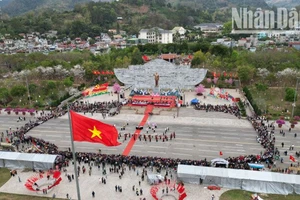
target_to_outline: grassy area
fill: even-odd
[[[6,168],[0,168],[0,187],[1,187],[9,180],[11,176],[10,175],[10,170]]]
[[[221,195],[220,200],[249,200],[251,199],[251,195],[255,193],[241,190],[229,190]],[[259,196],[265,200],[298,200],[300,199],[300,195],[286,195],[288,196],[283,195],[265,194],[260,195],[259,193]]]
[[[4,193],[0,193],[0,199],[3,200],[50,200],[54,198],[40,197],[34,196],[24,195],[10,194]],[[55,199],[57,199],[56,197]]]
[[[22,195],[12,194],[4,193],[0,193],[0,199],[3,200],[49,200],[53,198],[41,197],[36,196]],[[0,168],[0,187],[2,187],[10,178],[10,170],[5,168]],[[12,189],[13,191],[13,188]]]
[[[280,115],[281,116],[286,116],[290,117],[291,115],[292,107],[292,103],[294,102],[288,102],[284,100],[285,92],[285,88],[269,88],[265,91],[259,91],[254,87],[249,87],[249,89],[254,100],[254,101],[262,112],[262,114],[265,114],[265,112],[270,115],[272,119],[278,119]],[[290,112],[285,112],[283,111],[287,110]]]

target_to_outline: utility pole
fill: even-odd
[[[294,115],[294,110],[296,106],[296,100],[297,96],[298,84],[299,77],[297,77],[296,85],[295,89],[294,98],[294,102],[292,106],[292,114],[291,118],[293,119]]]
[[[31,102],[31,98],[29,88],[28,82],[27,75],[25,75],[26,79],[26,84],[28,96],[29,103],[30,107],[32,105]]]

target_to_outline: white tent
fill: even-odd
[[[217,164],[221,165],[225,165],[226,167],[227,168],[228,168],[229,162],[226,160],[222,158],[216,158],[212,160],[211,161],[211,166],[215,166]]]
[[[0,152],[0,167],[4,167],[14,169],[21,169],[28,168],[32,169],[33,168],[37,170],[43,170],[47,169],[54,168],[55,162],[57,155],[39,154],[24,153],[12,152]]]
[[[204,184],[217,185],[223,187],[235,189],[241,189],[254,192],[261,193],[280,194],[285,195],[294,193],[300,194],[300,180],[298,175],[284,174],[272,172],[244,170],[221,168],[207,167],[197,166],[183,165],[179,165],[177,171],[179,179],[184,182],[200,184],[200,177]]]
[[[164,181],[164,177],[162,175],[158,174],[149,174],[148,172],[147,176],[147,180],[150,185],[156,184],[155,185],[160,183],[160,182]]]

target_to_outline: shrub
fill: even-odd
[[[78,85],[78,90],[81,91],[86,87],[85,83],[81,83],[79,87]]]
[[[292,88],[286,88],[285,93],[285,101],[293,102],[296,94],[295,90]]]

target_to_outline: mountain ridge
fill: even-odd
[[[299,6],[300,6],[300,0],[266,0],[266,2],[268,5],[272,7],[272,6],[281,7],[293,8]]]
[[[61,11],[68,11],[74,9],[75,5],[78,4],[93,2],[112,2],[117,0],[2,0],[0,3],[2,13],[6,14],[11,17],[21,15],[27,13],[31,11],[52,10]],[[215,11],[215,10],[224,9],[232,7],[249,7],[256,8],[258,7],[263,8],[267,8],[268,4],[263,0],[216,0],[210,1],[204,0],[158,0],[168,4],[168,3],[172,6],[187,6],[191,7],[198,8]],[[139,3],[143,4],[147,4],[150,2],[156,3],[157,0],[120,0],[117,2],[128,2],[129,5]]]

